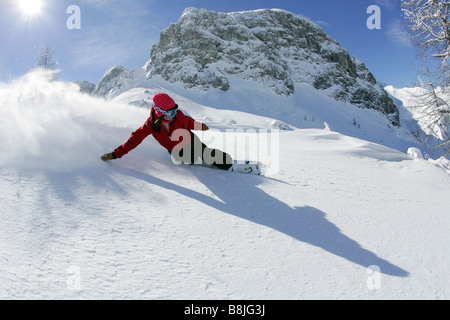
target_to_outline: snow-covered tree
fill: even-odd
[[[402,0],[402,9],[407,28],[410,34],[410,40],[418,47],[419,53],[422,57],[424,62],[421,74],[420,86],[426,89],[426,93],[418,99],[420,111],[426,118],[426,131],[431,132],[443,142],[438,147],[445,149],[446,155],[450,154],[449,128],[450,108],[449,94],[450,88],[450,0]]]
[[[426,89],[423,93],[417,96],[417,100],[419,111],[419,122],[421,122],[425,133],[429,136],[434,136],[442,142],[433,149],[443,149],[445,157],[450,154],[450,87],[440,86],[439,87],[435,85],[435,74],[428,67],[426,62],[423,73],[427,79],[420,78],[419,83],[421,87]]]
[[[450,58],[450,1],[446,0],[402,0],[402,8],[404,16],[411,33],[411,38],[424,52],[428,52],[433,57],[441,59],[441,63],[446,63]]]
[[[52,70],[56,68],[57,62],[55,62],[54,57],[54,51],[48,44],[40,50],[36,62],[35,67],[40,68],[42,68],[46,70]]]

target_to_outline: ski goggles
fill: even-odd
[[[178,105],[174,106],[176,107],[172,109],[167,111],[160,108],[155,105],[154,106],[155,110],[162,114],[171,118],[175,117],[178,111]]]

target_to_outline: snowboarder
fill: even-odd
[[[233,160],[230,155],[220,150],[208,148],[191,130],[198,131],[205,131],[209,130],[207,125],[196,121],[183,113],[173,99],[168,95],[164,93],[157,93],[153,98],[154,103],[152,106],[150,116],[143,126],[131,134],[131,136],[127,142],[110,153],[105,154],[100,158],[105,161],[121,158],[139,145],[147,136],[152,135],[164,147],[167,149],[176,163],[195,164],[199,161],[203,161],[208,164],[223,170],[229,170],[233,165]]]

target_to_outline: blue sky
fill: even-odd
[[[280,8],[308,18],[319,25],[349,51],[350,55],[355,56],[365,63],[379,81],[399,87],[415,85],[417,62],[414,47],[402,40],[404,36],[401,31],[401,10],[395,0],[219,0],[49,0],[42,0],[42,8],[38,14],[26,15],[24,9],[19,6],[20,0],[0,0],[0,81],[8,81],[26,73],[33,68],[40,49],[48,43],[53,49],[60,71],[59,77],[66,81],[87,80],[97,83],[106,70],[115,65],[122,65],[130,69],[138,68],[144,65],[150,56],[151,46],[159,41],[160,32],[178,20],[186,7],[194,7],[223,12],[241,11],[265,8]],[[371,15],[366,12],[369,5],[377,5],[381,10],[381,29],[368,30],[366,23]],[[70,30],[67,26],[67,21],[73,14],[66,11],[72,4],[80,7],[81,29]]]

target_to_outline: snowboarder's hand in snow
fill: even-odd
[[[209,128],[206,124],[202,124],[202,131],[208,131],[209,129]]]
[[[104,161],[107,161],[115,159],[115,157],[113,153],[107,153],[109,154],[105,154],[100,158]]]

